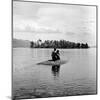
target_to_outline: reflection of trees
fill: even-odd
[[[60,65],[53,65],[52,68],[52,73],[54,77],[59,77]]]
[[[64,40],[56,41],[58,40],[45,40],[43,43],[42,40],[41,41],[40,39],[36,42],[31,41],[30,43],[30,47],[33,48],[55,48],[53,47],[60,48],[89,48],[88,44],[86,43],[87,44],[81,43],[77,43]]]

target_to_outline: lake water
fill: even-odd
[[[23,98],[27,99],[31,98],[50,97],[64,96],[81,95],[85,95],[96,94],[96,48],[84,49],[59,49],[60,51],[61,59],[66,61],[66,64],[64,64],[60,66],[55,67],[46,65],[37,65],[37,63],[51,59],[51,53],[53,49],[40,49],[22,48],[13,48],[13,98],[15,99],[19,99]]]

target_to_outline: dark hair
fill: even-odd
[[[54,48],[54,51],[56,51],[56,48]]]
[[[57,53],[59,53],[59,50],[57,50]]]

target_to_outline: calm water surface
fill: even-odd
[[[24,99],[31,98],[49,97],[56,96],[68,96],[75,95],[96,94],[96,50],[95,48],[85,49],[60,49],[60,53],[61,57],[62,60],[66,60],[66,64],[60,65],[62,66],[57,66],[37,65],[37,63],[50,59],[51,59],[51,53],[53,49],[39,49],[21,48],[13,48],[13,98],[16,99],[26,98]]]

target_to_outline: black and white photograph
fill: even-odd
[[[54,97],[58,97],[88,95],[97,95],[97,6],[95,5],[70,4],[64,3],[41,2],[37,1],[17,0],[12,0],[12,22],[13,20],[12,27],[13,30],[12,35],[12,100],[28,99],[45,98]]]

